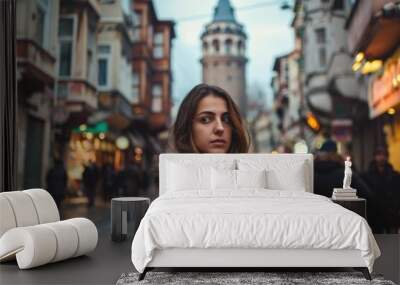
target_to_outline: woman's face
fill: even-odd
[[[224,99],[211,95],[209,95],[200,100],[197,108],[192,125],[193,141],[200,153],[227,153],[230,147],[231,143],[232,130],[230,118],[226,102]]]

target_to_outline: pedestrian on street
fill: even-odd
[[[328,139],[323,144],[319,151],[315,156],[314,167],[314,193],[320,195],[331,197],[334,188],[342,188],[344,176],[344,159],[341,155],[337,153],[337,145],[335,141]],[[357,189],[357,195],[368,200],[373,198],[372,192],[368,187],[359,174],[353,169],[351,187]]]
[[[123,197],[127,196],[128,188],[128,175],[127,170],[125,166],[124,166],[117,172],[116,179],[116,184],[115,182],[116,188],[116,193],[117,197]]]
[[[88,206],[89,208],[93,206],[94,206],[95,199],[97,186],[98,176],[98,171],[97,167],[94,162],[94,161],[91,160],[87,166],[85,168],[83,174],[83,181],[84,187],[88,200]]]
[[[375,207],[375,212],[372,221],[372,226],[375,233],[399,233],[400,227],[400,173],[394,170],[392,165],[388,161],[388,154],[385,148],[379,147],[374,152],[373,160],[370,163],[368,171],[363,176],[375,195],[375,199],[373,203]]]
[[[63,200],[65,196],[68,178],[67,173],[64,167],[63,161],[59,159],[54,159],[54,165],[48,172],[46,177],[47,185],[47,189],[54,199],[59,210],[61,206]]]
[[[140,177],[138,166],[132,163],[128,162],[128,164],[126,168],[126,195],[129,196],[138,197],[136,196],[141,196],[141,192]]]
[[[105,202],[109,201],[111,197],[113,197],[115,190],[114,191],[115,184],[116,174],[113,167],[110,163],[105,163],[102,170],[102,183],[103,197]]]

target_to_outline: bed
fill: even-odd
[[[366,279],[370,279],[374,261],[380,256],[380,251],[365,219],[333,202],[325,197],[313,194],[313,156],[309,154],[161,154],[159,162],[160,179],[159,184],[160,196],[154,200],[141,222],[132,244],[132,261],[136,269],[141,273],[138,279],[143,279],[147,271],[154,268],[189,267],[233,267],[238,268],[273,267],[352,267],[362,271]]]

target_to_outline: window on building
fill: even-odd
[[[241,55],[242,55],[243,51],[243,42],[242,41],[238,41],[237,46],[238,54]]]
[[[154,41],[153,54],[154,58],[159,59],[164,57],[164,34],[161,32],[156,32],[154,35]]]
[[[215,53],[218,54],[220,50],[219,41],[215,39],[212,43],[213,47]]]
[[[98,85],[101,87],[107,86],[108,84],[108,60],[104,58],[100,58],[98,61],[99,70],[98,75]]]
[[[152,87],[152,112],[161,112],[162,110],[162,88],[161,84],[154,84]]]
[[[304,64],[305,62],[303,54],[298,60],[299,69],[302,70],[304,70]]]
[[[216,27],[213,31],[213,33],[220,33],[221,32],[221,28],[220,27]]]
[[[152,44],[153,40],[153,27],[154,26],[150,25],[148,27],[148,40],[149,44]]]
[[[319,50],[319,61],[321,66],[325,66],[327,62],[326,61],[326,49],[323,47],[322,46]]]
[[[203,44],[203,53],[207,53],[208,49],[208,44],[209,43],[205,42]]]
[[[57,97],[60,99],[66,99],[68,96],[68,87],[67,83],[59,83],[57,86]]]
[[[132,91],[133,103],[139,103],[140,93],[140,76],[138,72],[133,72],[132,77],[133,75],[132,86]]]
[[[36,40],[39,45],[45,48],[48,48],[49,41],[49,37],[50,33],[49,34],[50,20],[50,4],[49,0],[40,0],[38,1],[37,2],[37,6],[36,27]]]
[[[342,0],[334,0],[333,6],[333,10],[343,10],[344,8],[344,1]]]
[[[164,37],[163,32],[156,32],[154,36],[154,44],[162,45],[164,42]]]
[[[281,62],[281,71],[282,69],[281,76],[281,81],[283,85],[287,86],[287,85],[289,82],[289,68],[288,61],[284,59],[283,59],[279,62]]]
[[[142,23],[142,15],[140,11],[135,11],[134,14],[134,22],[133,37],[133,41],[136,42],[140,41],[141,37]]]
[[[227,39],[225,42],[225,51],[227,55],[230,55],[232,52],[232,45],[233,43],[231,39]]]
[[[315,30],[316,38],[317,43],[322,44],[326,43],[326,35],[325,28],[319,28]]]
[[[73,56],[74,36],[75,16],[69,17],[60,17],[59,24],[59,45],[60,43],[59,52],[59,75],[63,77],[67,77],[71,76]]]
[[[111,65],[111,46],[109,45],[99,45],[98,48],[98,86],[101,88],[108,88],[110,84],[110,80],[109,79],[110,75],[110,71],[109,69]]]
[[[109,45],[99,45],[98,48],[98,54],[100,55],[105,54],[107,55],[111,53],[111,46]]]

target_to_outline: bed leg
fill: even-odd
[[[139,274],[138,281],[140,281],[144,279],[146,274],[148,270],[148,268],[146,267],[143,272]]]
[[[356,269],[354,270],[360,271],[362,272],[366,280],[372,280],[371,276],[367,267],[358,267],[353,269]]]

